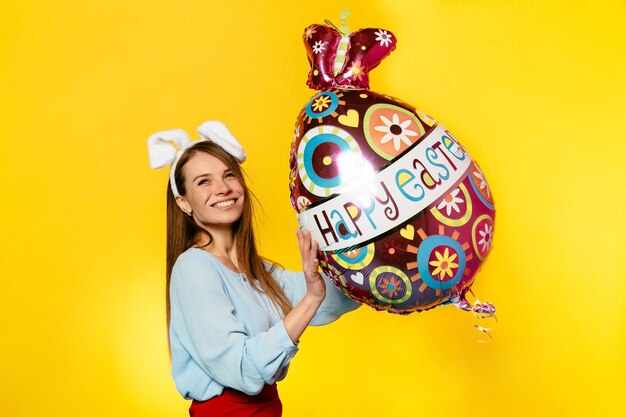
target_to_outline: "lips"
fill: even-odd
[[[213,204],[213,207],[220,208],[227,208],[235,204],[235,200],[234,199],[223,201]]]

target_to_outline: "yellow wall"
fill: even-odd
[[[350,28],[377,26],[395,31],[399,46],[372,74],[372,89],[394,95],[435,116],[455,134],[485,171],[497,203],[498,217],[494,251],[473,286],[480,297],[497,304],[499,323],[492,344],[480,344],[473,318],[449,306],[402,318],[364,308],[330,326],[307,331],[287,379],[279,385],[287,416],[534,416],[624,415],[626,384],[626,191],[624,160],[626,153],[626,7],[623,1],[424,0],[271,2],[211,1],[28,1],[0,3],[0,175],[2,179],[0,316],[2,323],[0,350],[0,413],[4,416],[186,416],[187,403],[179,397],[169,376],[164,317],[164,212],[167,172],[149,170],[145,140],[154,131],[181,126],[191,132],[206,119],[222,119],[247,148],[252,186],[265,208],[258,225],[264,254],[296,269],[299,263],[293,232],[296,224],[287,189],[288,155],[295,115],[313,92],[305,86],[308,67],[300,37],[304,26],[328,18],[337,21],[340,8],[351,8]]]

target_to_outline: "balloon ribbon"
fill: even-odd
[[[334,73],[334,76],[337,76],[342,69],[346,59],[346,56],[349,44],[349,38],[350,32],[347,23],[347,19],[351,14],[349,10],[345,9],[340,12],[340,20],[341,28],[339,28],[328,19],[324,20],[327,25],[331,26],[339,32],[342,36],[339,45],[338,45],[333,69]]]

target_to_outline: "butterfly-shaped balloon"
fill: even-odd
[[[395,38],[390,32],[380,29],[366,28],[344,36],[335,28],[323,25],[313,24],[306,28],[303,37],[307,54],[311,68],[307,84],[311,89],[322,90],[334,87],[351,88],[369,88],[369,71],[376,67],[396,46]],[[338,55],[339,47],[342,43],[349,46],[346,52],[340,68],[335,65]]]

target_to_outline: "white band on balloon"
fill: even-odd
[[[472,162],[471,158],[448,131],[442,125],[438,125],[412,149],[381,171],[365,180],[352,184],[336,196],[316,206],[310,208],[298,214],[298,222],[301,228],[311,231],[311,237],[319,243],[320,251],[335,251],[356,246],[373,239],[403,224],[445,195],[466,176]]]
[[[218,121],[207,121],[197,129],[202,139],[192,142],[187,133],[181,129],[175,129],[157,132],[148,138],[148,148],[150,164],[151,168],[158,169],[170,164],[170,171],[169,176],[171,189],[174,196],[180,195],[177,189],[174,176],[177,162],[182,154],[187,148],[200,141],[212,141],[221,147],[236,159],[240,164],[246,160],[246,154],[242,146],[230,132],[224,124]]]

